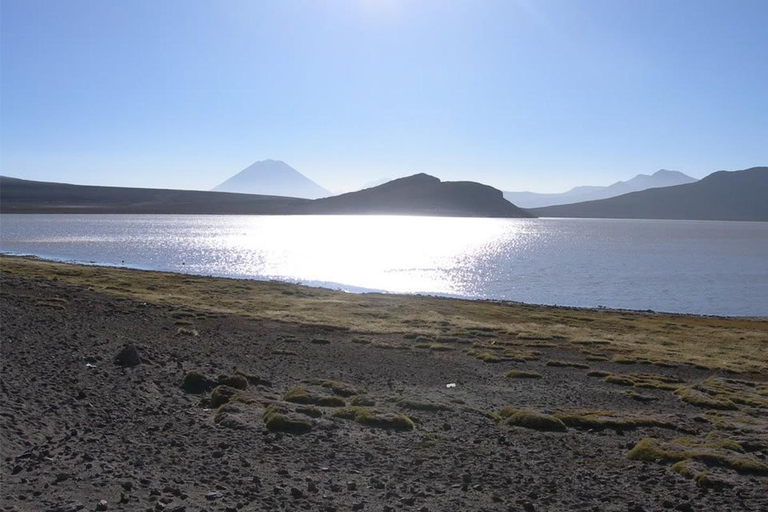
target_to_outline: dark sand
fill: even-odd
[[[28,277],[5,271],[0,274],[2,365],[0,376],[2,455],[0,509],[37,511],[114,510],[180,511],[279,510],[549,511],[768,510],[768,477],[761,474],[767,452],[765,373],[738,375],[684,365],[673,367],[586,360],[588,353],[571,344],[509,339],[497,334],[439,341],[452,350],[430,350],[426,340],[404,339],[403,334],[369,334],[191,310],[183,306],[155,305],[89,290],[86,286]],[[378,409],[409,416],[416,428],[409,431],[375,428],[332,416],[338,408],[321,406],[322,416],[314,419],[281,400],[286,392],[305,378],[334,379],[365,390]],[[730,384],[751,401],[728,411],[690,405],[667,389],[626,387],[587,376],[588,369],[545,365],[548,360],[576,361],[595,369],[620,374],[644,372],[679,378],[686,387],[712,377],[747,380]],[[719,460],[703,458],[691,464],[695,473],[710,476],[698,482],[671,470],[672,462],[631,460],[626,456],[639,440],[650,437],[664,442],[684,437],[702,443],[721,438],[742,443],[736,451],[709,446],[703,449],[756,462],[755,470],[742,475]],[[547,432],[507,425],[489,413],[505,406],[548,413],[587,410],[609,411],[620,418],[654,418],[678,429],[656,427],[591,429],[569,427],[565,432]],[[190,394],[180,387],[187,371],[197,370],[212,377],[233,374],[236,369],[257,377],[217,422],[207,394]],[[533,361],[488,363],[464,353],[472,344],[503,347],[540,352]],[[264,408],[275,401],[289,417],[311,423],[312,431],[297,435],[267,430],[263,420]],[[117,365],[113,358],[127,343],[135,346],[143,362],[130,368]],[[511,369],[539,372],[543,378],[511,379],[504,376]],[[332,397],[332,390],[304,384],[313,393]],[[416,407],[442,410],[411,410],[403,399],[417,402]],[[587,349],[599,354],[600,344]]]

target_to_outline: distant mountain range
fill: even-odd
[[[330,196],[331,193],[284,162],[277,160],[265,160],[256,162],[214,188],[213,191],[264,195],[313,199]]]
[[[756,167],[745,170],[732,172],[718,171],[696,182],[682,185],[650,189],[601,200],[531,209],[537,216],[546,217],[621,218],[652,219],[726,220],[741,221],[768,221],[768,167]]]
[[[504,192],[504,197],[511,202],[522,208],[532,208],[596,200],[619,196],[628,193],[654,188],[666,187],[696,182],[696,179],[677,171],[660,170],[651,175],[640,174],[627,181],[620,181],[608,186],[580,186],[563,193],[543,194],[531,192]]]
[[[532,217],[530,213],[521,210],[504,199],[501,191],[488,186],[472,182],[442,182],[437,178],[423,174],[398,179],[379,186],[338,196],[314,200],[295,198],[216,192],[167,190],[87,186],[31,181],[0,176],[0,213],[119,213],[200,214],[319,215],[351,214],[416,215],[474,217]]]

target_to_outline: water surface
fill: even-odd
[[[586,307],[598,306],[702,314],[768,316],[768,223],[738,222],[582,219],[495,219],[364,216],[53,215],[1,215],[0,220],[0,251],[69,261],[242,278],[273,279],[359,291],[417,292]]]

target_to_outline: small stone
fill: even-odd
[[[107,511],[108,509],[108,502],[105,500],[101,500],[97,503],[96,507],[96,511]]]
[[[293,487],[292,487],[290,491],[291,495],[294,499],[298,499],[303,498],[304,494],[300,489]]]
[[[220,499],[222,495],[220,492],[214,491],[213,492],[209,492],[205,494],[205,496],[206,500],[210,501],[214,501]]]

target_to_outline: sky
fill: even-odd
[[[348,191],[378,180],[425,172],[447,180],[476,180],[504,190],[559,192],[578,185],[605,185],[665,167],[699,178],[719,169],[734,170],[768,164],[768,3],[764,0],[284,0],[278,1],[222,0],[0,0],[0,174],[22,178],[87,184],[208,190],[259,159],[281,159],[332,192]]]

